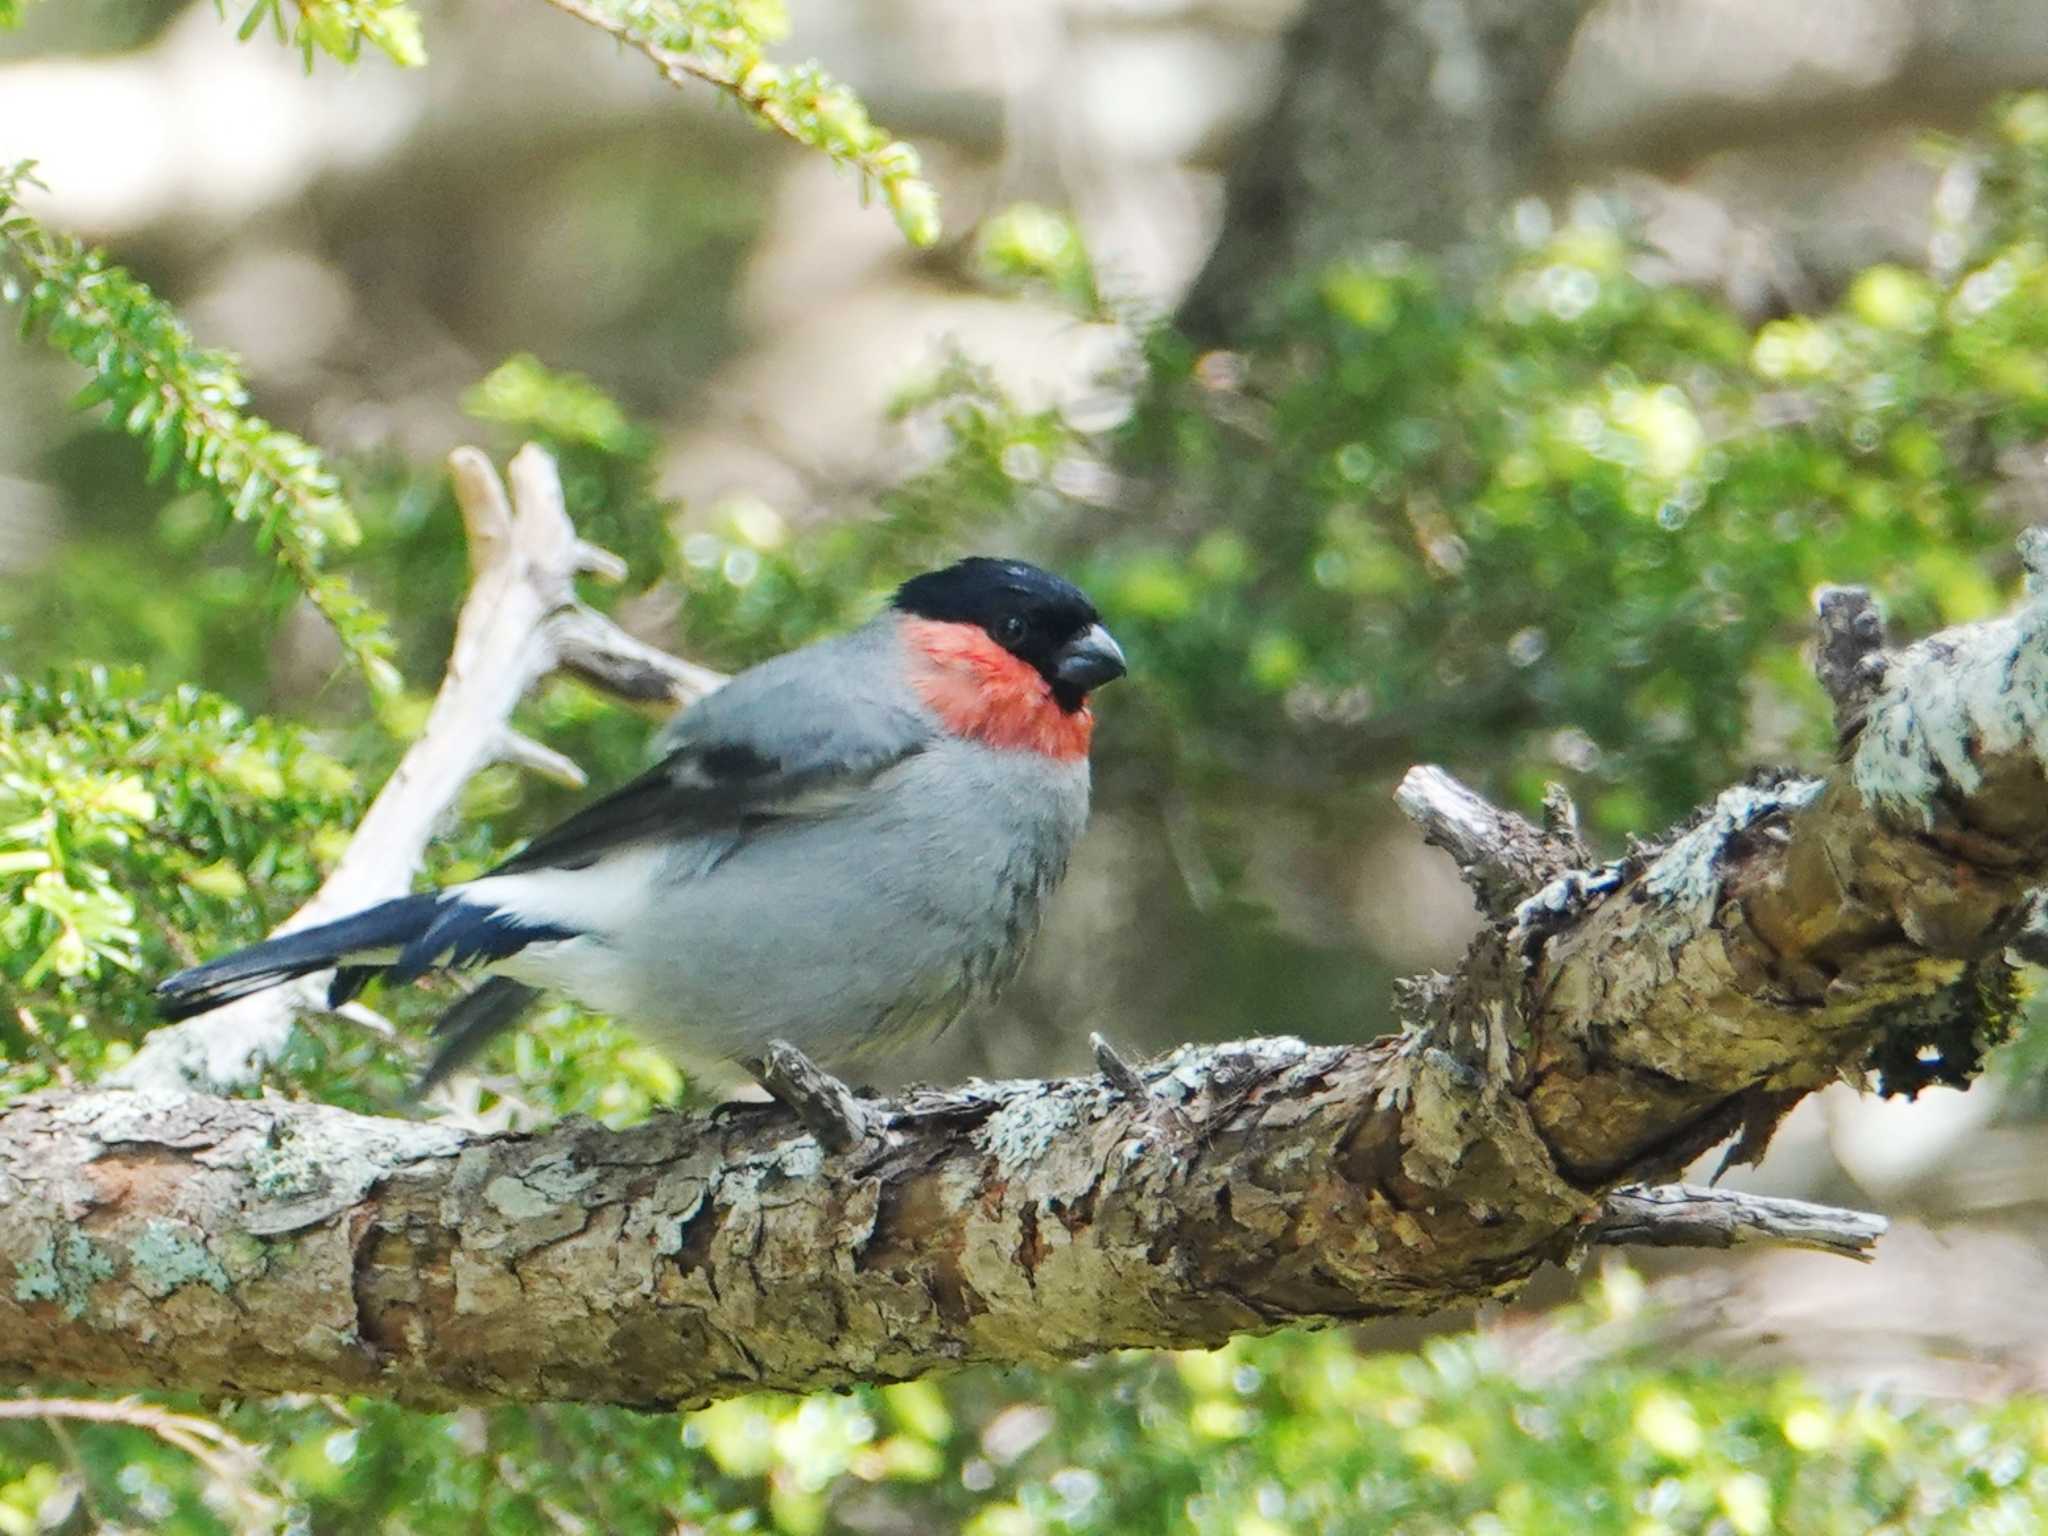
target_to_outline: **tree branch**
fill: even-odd
[[[811,65],[789,72],[763,59],[757,37],[741,24],[723,28],[704,24],[684,7],[615,4],[612,0],[546,0],[556,8],[647,56],[668,83],[682,88],[694,79],[724,93],[765,126],[854,170],[879,189],[912,244],[928,247],[940,234],[936,194],[919,176],[917,153],[875,128],[855,96]]]
[[[564,781],[581,780],[580,770],[567,759],[510,731],[510,715],[533,686],[558,669],[633,702],[678,707],[714,689],[723,677],[638,642],[576,598],[573,579],[582,572],[618,576],[617,557],[577,540],[567,514],[555,465],[541,448],[529,444],[511,461],[511,497],[484,454],[473,448],[457,449],[449,461],[468,537],[473,583],[460,614],[446,674],[425,726],[362,819],[344,855],[316,895],[280,926],[282,932],[329,920],[407,891],[432,835],[473,775],[496,762],[512,762]],[[299,1016],[324,1010],[329,972],[234,1002],[208,1015],[152,1032],[134,1058],[107,1079],[118,1087],[228,1092],[254,1085],[284,1050]]]
[[[1882,1216],[1790,1199],[1684,1185],[1628,1187],[1610,1193],[1590,1231],[1590,1240],[1600,1244],[1725,1249],[1753,1244],[1811,1249],[1869,1262],[1876,1242],[1888,1230],[1889,1222]]]
[[[1522,900],[1569,870],[1586,856],[1574,833],[1543,832],[1522,818],[1493,806],[1439,767],[1420,767],[1409,771],[1395,792],[1396,805],[1418,826],[1427,842],[1448,852],[1458,865],[1483,912],[1496,919],[1506,917]],[[1570,827],[1577,818],[1567,799],[1557,798],[1553,817]]]
[[[1842,757],[1825,778],[1766,778],[1728,790],[1665,847],[1557,877],[1479,935],[1458,973],[1413,989],[1410,1028],[1362,1046],[1314,1048],[1286,1038],[1198,1048],[1107,1078],[990,1084],[860,1103],[864,1133],[830,1158],[785,1106],[744,1107],[703,1121],[671,1115],[620,1133],[573,1121],[537,1135],[489,1136],[299,1104],[99,1091],[33,1099],[0,1119],[0,1375],[214,1391],[378,1391],[425,1403],[566,1397],[663,1406],[759,1388],[809,1389],[975,1362],[1047,1361],[1120,1347],[1213,1344],[1238,1331],[1442,1308],[1513,1293],[1540,1266],[1599,1240],[1801,1241],[1860,1252],[1876,1221],[1702,1191],[1616,1191],[1661,1180],[1721,1139],[1754,1156],[1790,1103],[1838,1074],[1939,1040],[1940,1071],[1966,1077],[2011,1010],[2003,953],[2048,865],[2048,601],[2033,592],[2009,618],[1946,632],[1893,657]],[[2048,535],[2021,544],[2040,586]]]

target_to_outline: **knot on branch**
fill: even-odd
[[[1884,632],[1882,616],[1869,590],[1858,586],[1828,586],[1821,589],[1816,600],[1817,636],[1816,673],[1833,704],[1837,741],[1847,745],[1861,729],[1870,704],[1886,676],[1889,664],[1883,652]]]

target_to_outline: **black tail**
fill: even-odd
[[[573,929],[528,922],[448,893],[426,893],[393,899],[338,920],[285,934],[167,978],[155,988],[161,1014],[169,1020],[184,1019],[300,976],[339,966],[329,994],[330,1007],[352,999],[379,970],[394,984],[405,984],[440,966],[460,967],[507,957],[534,941],[571,938]]]
[[[491,1038],[514,1022],[540,994],[537,989],[506,977],[493,976],[450,1007],[436,1022],[433,1032],[440,1043],[433,1058],[411,1090],[415,1101],[474,1056]]]
[[[154,989],[162,1016],[172,1020],[185,1019],[286,981],[333,967],[338,961],[368,952],[401,951],[430,926],[442,899],[436,894],[419,894],[387,901],[345,918],[280,935],[214,961],[176,973]]]

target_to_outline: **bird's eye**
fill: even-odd
[[[1022,616],[1011,614],[1001,619],[996,626],[996,638],[1006,646],[1015,645],[1024,639],[1028,626],[1026,621]]]

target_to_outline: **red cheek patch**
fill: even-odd
[[[1070,713],[1060,708],[1046,681],[1034,668],[1007,652],[976,625],[910,618],[901,621],[912,658],[912,684],[926,704],[952,733],[999,748],[1033,751],[1065,762],[1087,756],[1094,721],[1086,705]]]

